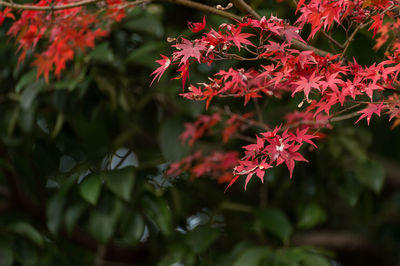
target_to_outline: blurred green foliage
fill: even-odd
[[[182,86],[166,76],[151,88],[149,75],[155,68],[159,53],[168,53],[169,46],[165,38],[192,34],[186,29],[187,21],[198,21],[204,16],[201,12],[171,5],[151,4],[145,9],[133,9],[121,23],[114,25],[110,35],[97,43],[96,48],[76,56],[60,79],[52,79],[46,84],[31,67],[33,54],[21,65],[17,66],[16,48],[5,35],[6,27],[1,28],[0,57],[1,65],[0,124],[0,266],[21,265],[110,265],[233,265],[238,266],[271,265],[321,266],[330,265],[394,265],[399,262],[398,251],[400,247],[400,201],[398,167],[399,130],[389,131],[386,120],[367,129],[350,121],[335,125],[328,138],[320,141],[318,150],[306,154],[310,164],[297,163],[294,177],[290,181],[287,171],[277,168],[268,172],[265,185],[252,180],[245,192],[240,181],[224,194],[225,186],[206,178],[190,181],[188,176],[183,175],[175,179],[164,179],[163,174],[169,163],[182,158],[190,152],[189,147],[181,146],[178,138],[185,122],[191,121],[205,110],[204,104],[183,100],[178,95]],[[286,97],[283,101],[271,100],[263,113],[269,123],[278,124],[283,114],[298,103]],[[249,1],[263,15],[278,14],[281,18],[293,14],[293,3],[277,4],[273,1]],[[359,62],[370,63],[371,35],[364,32],[351,51]],[[198,68],[190,77],[191,82],[203,81],[214,71],[238,64],[234,62],[224,62],[215,66]],[[242,100],[219,101],[213,104],[229,104],[234,111],[242,112],[252,110],[251,103],[244,108]],[[227,21],[219,17],[207,15],[208,27]],[[314,44],[330,50],[320,35]],[[218,146],[222,140],[210,139],[208,145]],[[239,150],[243,143],[235,142],[231,147]]]

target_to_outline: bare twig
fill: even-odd
[[[224,113],[229,116],[236,115],[238,120],[242,122],[246,123],[251,126],[254,126],[259,127],[268,131],[270,128],[269,126],[262,122],[246,118],[231,111],[228,106],[224,106],[226,107],[223,109],[218,107],[214,107],[212,108],[218,112]]]
[[[336,40],[329,34],[323,30],[321,31],[324,36],[332,43],[341,49],[345,48],[344,47],[344,45],[340,43]]]
[[[84,6],[103,1],[104,0],[85,0],[73,3],[62,5],[57,5],[39,6],[28,4],[16,4],[13,2],[9,2],[1,0],[0,1],[0,5],[12,8],[13,9],[23,10],[42,11],[55,11],[69,9]],[[126,4],[124,4],[124,7],[128,5],[130,6],[134,6],[142,4],[151,2],[153,0],[137,0]]]
[[[234,21],[240,21],[241,17],[231,13],[203,4],[196,2],[188,0],[166,0],[169,2],[175,4],[180,5],[199,10],[207,12],[223,17],[227,18]]]
[[[339,60],[343,59],[343,58],[349,47],[354,38],[358,31],[367,26],[373,22],[374,21],[370,20],[362,24],[359,24],[352,33],[346,41],[344,45],[343,51],[339,59]],[[381,15],[386,13],[388,11],[394,7],[394,3],[387,8],[381,12],[380,13]],[[371,18],[371,15],[370,16]]]
[[[244,1],[242,0],[232,0],[233,5],[242,12],[242,13],[251,15],[252,17],[257,19],[261,19],[261,16],[252,8]]]

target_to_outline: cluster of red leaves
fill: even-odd
[[[376,45],[375,43],[374,49],[378,50],[379,49],[385,44],[387,43],[390,38],[392,38],[392,40],[391,44],[388,48],[394,51],[400,49],[400,18],[399,18],[392,20],[388,20],[383,26],[379,28],[378,32],[379,36],[376,40]]]
[[[193,123],[185,123],[185,130],[181,135],[180,137],[182,142],[185,143],[189,139],[188,143],[191,147],[193,145],[195,141],[203,136],[216,124],[221,120],[220,116],[217,112],[211,116],[203,115],[202,115]]]
[[[257,143],[244,146],[245,156],[238,163],[233,172],[237,175],[246,175],[246,185],[255,173],[263,181],[264,172],[269,168],[285,163],[292,177],[295,161],[306,161],[298,151],[305,142],[315,146],[311,139],[322,135],[311,128],[331,127],[332,112],[349,105],[365,106],[358,110],[359,117],[356,123],[365,118],[369,124],[373,114],[380,116],[383,111],[390,114],[390,119],[399,118],[400,111],[394,87],[400,73],[400,48],[388,55],[385,61],[369,66],[361,66],[355,59],[351,62],[344,61],[340,54],[321,56],[311,51],[300,51],[291,47],[292,40],[303,41],[297,31],[306,23],[312,23],[311,38],[320,30],[329,30],[333,22],[341,23],[345,19],[356,21],[360,23],[372,23],[369,29],[382,34],[382,20],[387,8],[393,5],[394,1],[382,1],[371,3],[360,1],[330,1],[312,0],[307,3],[300,1],[297,9],[302,13],[297,21],[298,27],[290,26],[282,20],[272,16],[269,20],[264,17],[259,20],[249,19],[233,24],[222,24],[217,30],[205,28],[205,20],[201,23],[188,23],[193,32],[205,31],[199,38],[192,40],[177,38],[171,58],[162,55],[163,59],[157,62],[162,65],[151,74],[159,79],[168,67],[177,63],[179,76],[184,90],[190,66],[196,62],[211,64],[216,60],[228,60],[233,59],[258,62],[257,67],[248,69],[244,68],[221,70],[210,77],[208,82],[189,86],[188,90],[180,95],[188,99],[206,101],[206,109],[214,97],[243,97],[245,106],[252,98],[269,97],[280,97],[288,92],[293,97],[297,94],[303,94],[303,99],[298,106],[308,105],[303,109],[287,115],[287,124],[257,136]],[[193,125],[185,125],[184,139],[191,137],[190,145],[212,126],[201,119]],[[245,49],[252,57],[245,58],[237,54],[240,49]],[[234,134],[238,128],[232,128],[224,139],[224,143]],[[280,43],[273,41],[275,36],[284,37],[285,41]],[[386,102],[383,97],[387,92],[393,95]]]
[[[300,0],[298,4],[296,12],[300,10],[301,14],[299,18],[297,19],[296,24],[302,27],[307,23],[311,24],[312,29],[308,39],[313,38],[317,32],[321,29],[329,31],[334,22],[341,24],[346,19],[357,23],[361,23],[365,22],[367,18],[371,17],[374,21],[368,30],[374,29],[374,36],[376,32],[382,24],[384,15],[377,12],[378,11],[382,11],[399,1],[380,0],[376,1],[360,0],[355,1],[345,0],[334,1],[330,0],[312,0],[307,3],[303,0]],[[371,16],[374,12],[376,15]]]
[[[257,136],[257,140],[256,144],[251,144],[243,147],[245,150],[245,156],[239,161],[239,165],[234,168],[234,173],[238,175],[247,175],[245,183],[245,189],[252,176],[256,174],[259,179],[263,182],[263,178],[266,170],[274,164],[277,166],[285,162],[290,174],[290,178],[292,177],[295,161],[307,161],[298,151],[305,142],[317,147],[311,140],[317,136],[307,134],[308,128],[301,130],[297,129],[296,133],[288,132],[287,129],[280,134],[278,133],[282,127],[276,127],[273,131],[261,133],[261,137]]]
[[[107,7],[104,12],[99,11],[94,12],[83,6],[49,12],[45,11],[27,10],[21,12],[18,19],[12,25],[7,34],[18,39],[18,51],[20,51],[19,62],[24,60],[29,50],[33,50],[42,39],[46,43],[42,52],[35,55],[36,58],[32,64],[38,68],[37,76],[43,75],[47,81],[50,73],[54,71],[55,75],[59,77],[62,70],[66,68],[66,63],[73,58],[77,50],[84,52],[86,48],[93,48],[95,44],[95,39],[108,35],[106,29],[111,22],[121,20],[125,15],[125,10],[117,7],[123,3],[122,0],[107,0]],[[0,16],[1,21],[6,17],[16,19],[7,7]],[[74,0],[57,0],[52,4],[59,6],[74,3]],[[49,2],[45,0],[41,0],[33,6],[44,7],[49,7]],[[105,16],[99,17],[101,13],[105,13]]]
[[[189,156],[178,162],[171,163],[166,174],[168,176],[176,176],[186,172],[190,173],[193,178],[197,178],[203,176],[209,176],[215,178],[220,183],[230,182],[233,177],[232,169],[236,165],[239,158],[238,152],[230,152],[214,152],[205,156],[201,152],[197,152],[194,154]]]

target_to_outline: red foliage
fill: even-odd
[[[255,69],[231,68],[219,71],[205,83],[201,83],[196,86],[190,85],[188,91],[180,94],[189,100],[206,101],[207,108],[214,97],[243,97],[245,106],[253,98],[268,97],[279,97],[288,93],[294,96],[301,93],[304,98],[299,104],[299,108],[306,104],[304,111],[296,111],[286,116],[287,124],[265,132],[257,136],[254,144],[244,145],[244,156],[239,160],[233,171],[234,177],[229,184],[228,188],[242,175],[246,175],[245,188],[251,178],[255,175],[262,181],[266,170],[285,163],[291,178],[296,161],[307,161],[299,152],[304,143],[317,147],[313,139],[327,135],[317,132],[323,127],[332,128],[331,121],[340,121],[361,114],[356,123],[366,117],[368,126],[373,113],[380,116],[383,110],[388,110],[391,119],[399,119],[400,111],[398,97],[394,89],[400,70],[400,51],[397,36],[394,40],[393,53],[387,53],[387,59],[369,66],[361,66],[356,61],[350,62],[345,60],[343,55],[319,55],[312,51],[300,51],[292,47],[293,40],[304,42],[298,34],[298,30],[306,23],[310,23],[312,28],[310,39],[319,31],[328,31],[334,23],[341,23],[346,19],[365,26],[370,25],[369,30],[373,30],[373,37],[377,32],[381,35],[378,39],[378,48],[389,39],[388,23],[382,26],[384,16],[391,17],[390,10],[397,2],[389,1],[372,2],[365,6],[363,1],[345,1],[312,0],[299,2],[298,9],[301,13],[296,23],[300,28],[288,25],[282,20],[274,17],[257,20],[248,18],[234,24],[222,24],[217,30],[209,29],[200,37],[191,41],[184,38],[177,39],[177,44],[173,45],[177,50],[173,52],[172,60],[175,64],[191,66],[194,62],[211,64],[216,59],[258,60],[265,59]],[[221,133],[225,144],[233,136],[248,140],[241,133],[250,126],[261,126],[265,129],[267,125],[237,114],[229,114],[228,125]],[[184,140],[190,139],[190,146],[208,131],[215,123],[204,122],[204,116],[193,124],[185,124],[186,130],[182,135]],[[235,49],[244,48],[255,57],[244,58],[236,53]],[[349,113],[342,116],[337,115],[360,105],[367,105],[354,113]],[[396,29],[400,28],[398,19],[392,21],[391,27]],[[276,36],[284,37],[285,41],[278,43],[271,39]],[[391,94],[386,100],[382,98],[382,93]],[[203,171],[195,171],[197,177]],[[201,163],[199,169],[204,169]]]
[[[241,159],[236,152],[212,152],[205,156],[199,151],[178,162],[171,164],[167,174],[174,175],[187,171],[193,176],[212,175],[222,182],[229,182],[228,188],[242,175],[246,175],[245,188],[254,174],[262,181],[266,170],[285,163],[291,179],[296,161],[307,161],[300,152],[305,142],[315,148],[314,138],[327,136],[320,132],[321,128],[331,128],[335,122],[360,116],[355,124],[365,117],[369,126],[372,115],[388,114],[395,126],[400,124],[400,103],[397,91],[400,87],[399,77],[400,67],[400,21],[396,8],[400,5],[400,0],[299,0],[296,11],[299,15],[294,25],[276,17],[254,19],[246,17],[231,24],[223,23],[216,29],[206,29],[206,18],[202,22],[188,23],[189,30],[202,34],[194,39],[178,37],[172,47],[173,51],[170,57],[162,55],[160,60],[156,61],[160,66],[152,72],[152,83],[157,80],[173,65],[178,66],[176,79],[182,79],[183,98],[198,101],[205,101],[207,110],[213,99],[226,97],[243,98],[244,106],[253,100],[257,106],[257,98],[282,98],[285,94],[299,99],[298,110],[285,115],[286,123],[272,129],[263,121],[261,111],[257,110],[258,120],[254,120],[252,113],[234,114],[227,108],[223,110],[218,109],[213,115],[202,115],[193,123],[186,123],[181,139],[192,147],[199,138],[219,133],[224,144],[235,137],[253,144],[243,146],[244,153]],[[16,37],[20,54],[19,61],[23,61],[28,51],[44,43],[42,51],[35,55],[34,65],[38,67],[37,75],[48,79],[52,71],[58,78],[61,72],[78,51],[85,52],[86,48],[94,47],[96,39],[106,35],[110,23],[121,20],[125,15],[125,7],[129,4],[121,0],[106,0],[107,5],[94,12],[89,8],[84,6],[52,11],[39,11],[25,10],[18,13],[17,20],[9,7],[0,12],[0,25],[6,17],[15,21],[8,32],[10,36]],[[363,66],[346,58],[346,51],[359,30],[367,26],[373,37],[377,36],[375,50],[386,46],[386,58],[369,66]],[[205,82],[185,87],[191,69],[197,64],[212,64],[217,60],[233,60],[254,62],[253,68],[232,67],[219,70]],[[307,23],[311,25],[310,39],[322,31],[331,43],[341,49],[341,54],[331,55],[310,47],[298,34]],[[349,36],[344,44],[336,43],[328,33],[335,25],[340,25]],[[56,0],[55,6],[75,3],[75,0]],[[48,1],[41,0],[33,6],[49,8]],[[255,126],[260,134],[249,136],[247,129]],[[243,57],[244,50],[248,57]]]

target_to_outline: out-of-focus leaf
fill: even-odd
[[[260,209],[256,211],[256,216],[264,229],[284,242],[288,241],[293,231],[293,228],[289,220],[285,214],[281,211],[276,209]]]
[[[91,174],[87,176],[86,176],[80,185],[80,193],[81,197],[90,203],[94,205],[97,204],[98,199],[100,195],[102,182],[102,179],[100,174]]]
[[[102,62],[108,63],[113,61],[114,60],[114,56],[112,51],[109,47],[108,43],[106,42],[96,46],[96,48],[92,51],[91,51],[89,55],[92,59]]]
[[[355,177],[351,175],[348,175],[344,177],[344,183],[340,186],[338,186],[338,190],[340,194],[340,196],[350,205],[348,206],[354,207],[357,203],[359,199],[362,187],[362,185],[357,181]]]
[[[153,68],[154,66],[154,62],[158,59],[159,55],[158,51],[162,51],[165,47],[165,43],[163,42],[154,42],[147,45],[145,45],[131,52],[126,59],[127,62],[138,64]]]
[[[50,233],[57,234],[61,224],[62,220],[62,216],[66,200],[64,195],[62,194],[64,193],[58,193],[52,197],[48,203],[47,212],[46,211],[47,219],[47,225],[49,229]]]
[[[170,266],[175,265],[173,266],[184,265],[195,265],[195,254],[190,251],[185,245],[180,244],[176,244],[169,247],[170,252],[156,265],[161,266]]]
[[[13,253],[12,248],[9,244],[5,243],[0,243],[0,266],[9,266],[13,265],[14,257]]]
[[[127,231],[125,232],[121,241],[122,242],[129,245],[134,245],[138,243],[142,237],[145,230],[145,222],[143,218],[139,213],[135,213],[133,217],[130,222],[130,225]]]
[[[96,210],[91,213],[89,224],[89,230],[90,232],[96,240],[103,244],[107,243],[115,232],[115,228],[119,217],[122,211],[122,205],[119,200],[115,200],[114,206],[111,211],[100,210]]]
[[[321,208],[319,204],[316,201],[305,206],[300,211],[300,216],[297,225],[300,228],[311,228],[325,221],[327,217],[325,210]]]
[[[377,194],[380,193],[384,183],[385,173],[385,171],[382,165],[375,161],[370,160],[372,161],[366,161],[368,162],[358,164],[355,169],[355,175],[359,182],[372,190]]]
[[[142,198],[142,202],[143,210],[146,215],[149,219],[155,223],[155,224],[160,230],[164,235],[170,235],[172,228],[172,221],[171,212],[168,206],[165,201],[159,198],[153,197],[147,195]]]
[[[41,89],[45,86],[45,83],[42,77],[32,83],[28,86],[26,88],[22,93],[20,99],[20,104],[22,108],[23,109],[27,110],[30,109],[31,106],[36,97],[39,93]]]
[[[190,231],[188,232],[186,236],[186,241],[195,253],[201,253],[205,251],[218,237],[219,233],[218,229],[205,225],[201,225]]]
[[[301,260],[302,264],[300,265],[309,266],[331,266],[331,263],[326,258],[322,256],[317,254],[303,253],[302,256]]]
[[[86,204],[82,203],[79,203],[68,208],[65,213],[65,217],[64,217],[66,229],[68,233],[71,233],[75,226],[79,218],[83,213],[86,209]]]
[[[114,193],[123,199],[127,201],[129,201],[131,196],[132,189],[134,185],[135,177],[135,168],[130,166],[131,167],[126,167],[121,169],[117,169],[112,171],[104,172],[104,175],[107,187]]]
[[[338,139],[339,143],[351,154],[352,154],[355,159],[359,162],[364,162],[367,160],[368,156],[367,156],[365,148],[356,140],[354,136],[340,136]]]
[[[19,80],[15,88],[16,93],[18,93],[27,85],[35,81],[36,79],[37,70],[35,69],[31,69],[31,70],[23,75]]]
[[[159,140],[161,148],[162,153],[165,159],[172,161],[176,161],[181,159],[188,151],[187,147],[184,147],[180,142],[179,136],[183,131],[184,127],[183,126],[183,122],[177,119],[170,119],[165,122],[162,127],[160,131]]]
[[[233,266],[259,266],[262,260],[268,256],[272,253],[270,249],[268,247],[264,246],[259,246],[257,247],[251,247],[246,249],[242,252],[234,263]]]
[[[31,225],[27,223],[22,221],[19,221],[9,226],[9,230],[13,232],[28,238],[29,239],[34,243],[39,246],[43,246],[43,238],[41,234]]]
[[[149,15],[150,14],[146,14],[139,17],[136,17],[130,20],[126,21],[123,25],[124,27],[134,31],[144,32],[151,35],[158,37],[162,37],[164,33],[164,28],[160,20],[155,16]]]
[[[51,138],[54,139],[59,133],[64,123],[64,115],[61,113],[60,112],[57,116],[56,122],[53,130],[51,134]]]

